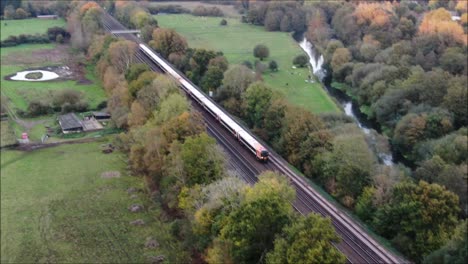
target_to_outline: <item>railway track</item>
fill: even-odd
[[[206,111],[196,102],[192,99],[192,106],[202,114],[209,134],[216,138],[218,144],[222,146],[229,156],[229,165],[238,172],[247,183],[254,184],[257,180],[257,175],[267,170],[276,171],[286,175],[289,179],[292,185],[296,190],[296,199],[293,204],[294,209],[304,215],[313,212],[332,219],[332,223],[341,238],[341,242],[334,245],[337,248],[346,256],[349,263],[409,263],[408,261],[396,256],[382,246],[364,230],[362,226],[353,220],[348,215],[322,196],[305,181],[302,177],[298,175],[289,167],[287,162],[270,148],[270,162],[265,164],[258,162],[251,153],[246,150],[243,146]],[[112,17],[106,13],[103,18],[103,25],[107,31],[120,30],[127,29]],[[152,70],[158,72],[162,72],[161,68],[141,51],[139,49],[135,56],[138,61],[149,65]],[[137,37],[132,34],[126,34],[124,33],[117,36],[139,43],[143,43]]]

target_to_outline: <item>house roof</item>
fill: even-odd
[[[74,129],[83,127],[82,123],[78,117],[73,113],[68,113],[70,114],[61,115],[58,117],[59,123],[63,130]]]

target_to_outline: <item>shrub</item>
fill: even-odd
[[[50,41],[56,41],[58,35],[62,35],[63,38],[70,38],[70,33],[65,30],[64,28],[55,26],[47,29],[47,35]]]
[[[53,110],[49,102],[48,102],[44,100],[32,100],[28,105],[27,111],[27,115],[32,117],[49,114],[53,112]]]
[[[195,7],[193,11],[192,10],[192,15],[197,16],[224,16],[222,10],[217,7],[205,7],[200,5],[196,7]]]
[[[64,43],[64,39],[62,34],[58,34],[56,37],[55,41],[58,43]]]
[[[252,69],[253,67],[252,63],[249,61],[246,60],[242,62],[242,65],[246,66],[247,68]]]
[[[301,67],[301,68],[306,66],[308,62],[308,59],[306,55],[301,54],[301,55],[296,56],[293,61],[293,64],[299,67]]]
[[[227,24],[227,20],[226,19],[222,19],[220,23],[221,26],[226,26]]]
[[[275,60],[271,60],[273,61],[270,61],[269,65],[269,69],[272,71],[277,71],[278,69],[278,65],[276,61]]]
[[[25,10],[21,8],[17,8],[15,14],[15,19],[24,19],[28,17],[28,13]]]

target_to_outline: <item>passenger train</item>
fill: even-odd
[[[164,60],[157,55],[149,48],[144,44],[139,44],[140,48],[146,55],[163,68],[163,70],[174,78],[178,80],[184,90],[199,103],[232,134],[255,155],[258,160],[267,162],[270,153],[253,137],[226,114],[205,95],[185,79]]]

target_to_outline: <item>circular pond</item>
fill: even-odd
[[[58,74],[54,72],[41,70],[33,70],[31,71],[27,71],[17,72],[16,75],[10,77],[11,80],[26,81],[45,81],[52,80],[60,77],[59,76]],[[38,75],[39,77],[41,73],[43,75],[39,78],[37,78]],[[28,78],[30,76],[33,78]]]

